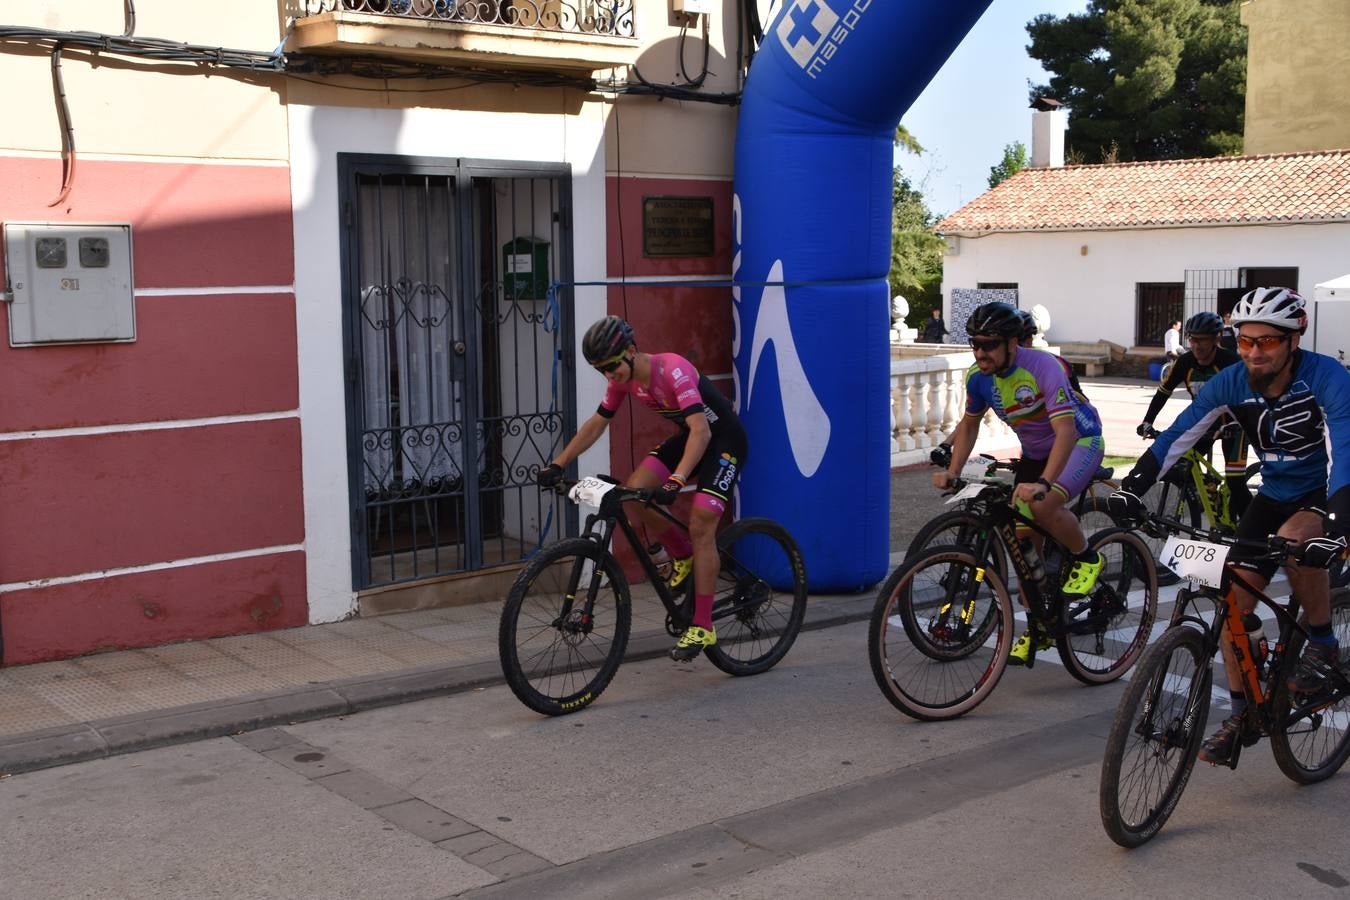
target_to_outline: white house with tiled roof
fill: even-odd
[[[1027,168],[938,223],[936,229],[947,241],[942,294],[954,332],[964,317],[952,300],[966,296],[962,288],[1014,288],[1023,309],[1042,304],[1051,312],[1050,338],[1053,343],[1108,341],[1125,346],[1160,346],[1167,323],[1205,309],[1223,312],[1250,286],[1291,286],[1311,297],[1314,285],[1350,271],[1350,150],[1105,165]]]

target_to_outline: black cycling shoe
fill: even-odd
[[[1339,649],[1337,644],[1326,644],[1310,641],[1305,646],[1295,671],[1287,680],[1288,690],[1298,694],[1312,694],[1325,687],[1339,664]]]
[[[1197,758],[1213,765],[1229,765],[1240,739],[1242,728],[1242,715],[1236,714],[1224,720],[1218,730],[1202,744]]]

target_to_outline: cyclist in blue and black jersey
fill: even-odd
[[[1311,635],[1287,687],[1298,694],[1315,694],[1342,660],[1331,622],[1327,568],[1346,550],[1350,524],[1350,461],[1344,452],[1332,459],[1331,446],[1350,447],[1350,374],[1332,358],[1299,348],[1308,323],[1304,299],[1295,292],[1281,288],[1259,288],[1243,296],[1232,315],[1243,365],[1230,366],[1209,380],[1192,403],[1141,458],[1108,503],[1120,519],[1137,521],[1143,514],[1142,494],[1225,414],[1237,420],[1262,462],[1262,486],[1238,524],[1238,537],[1260,540],[1272,533],[1303,543],[1303,563],[1286,565],[1292,589],[1306,611]],[[1246,702],[1226,627],[1222,647],[1234,713],[1203,745],[1199,757],[1215,765],[1228,762],[1237,743]],[[1231,562],[1254,587],[1264,591],[1279,564],[1256,564],[1236,558]],[[1245,614],[1250,614],[1256,602],[1246,591],[1235,588],[1230,600]]]
[[[1218,313],[1203,311],[1189,317],[1185,329],[1190,349],[1180,355],[1162,380],[1137,430],[1140,436],[1146,436],[1152,428],[1154,420],[1176,388],[1183,385],[1192,398],[1196,397],[1207,381],[1229,366],[1241,362],[1238,354],[1219,345],[1219,338],[1225,326]],[[1240,428],[1224,426],[1232,420],[1225,418],[1215,424],[1211,431],[1195,444],[1197,451],[1207,458],[1211,455],[1214,438],[1222,431],[1222,449],[1225,461],[1225,480],[1230,490],[1230,511],[1235,519],[1240,518],[1250,503],[1251,495],[1247,483],[1246,439]]]

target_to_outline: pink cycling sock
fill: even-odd
[[[687,533],[679,526],[672,525],[657,538],[669,553],[672,558],[683,559],[691,557],[693,553],[693,549]]]
[[[692,624],[710,631],[713,627],[711,615],[713,603],[713,595],[707,594],[695,594],[695,607],[692,619]]]

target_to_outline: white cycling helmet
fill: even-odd
[[[1235,327],[1247,323],[1265,324],[1284,330],[1301,334],[1306,331],[1307,319],[1305,299],[1295,291],[1284,288],[1256,288],[1243,296],[1232,310],[1231,324]]]

